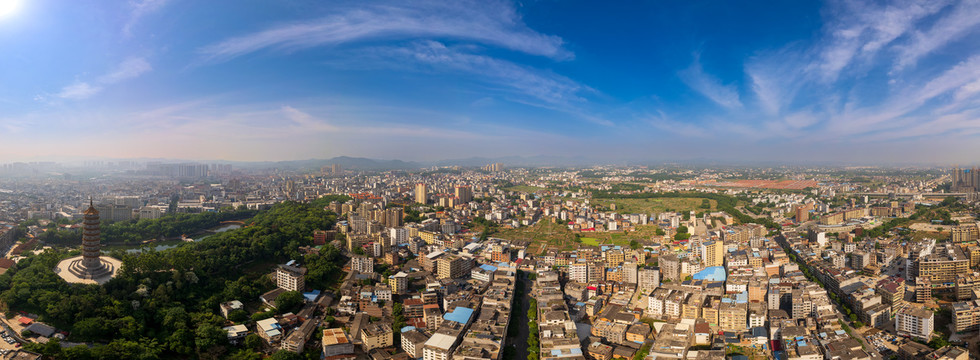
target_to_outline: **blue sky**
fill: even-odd
[[[273,160],[323,158],[342,155],[411,160],[431,160],[475,156],[552,155],[627,160],[809,161],[975,163],[980,149],[980,8],[978,1],[686,2],[484,1],[200,1],[178,0],[108,1],[2,0],[19,2],[18,9],[0,20],[0,161],[68,157],[157,157],[190,159]]]

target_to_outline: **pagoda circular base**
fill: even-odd
[[[54,270],[58,275],[70,283],[103,284],[115,276],[118,270],[122,265],[120,260],[106,256],[100,256],[99,266],[93,268],[82,266],[83,256],[78,256],[62,260]]]

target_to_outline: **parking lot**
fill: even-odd
[[[0,339],[4,340],[0,342],[0,355],[7,355],[7,353],[20,348],[22,343],[20,343],[12,337],[10,335],[8,331],[4,330],[0,330]]]
[[[889,356],[897,354],[899,345],[905,340],[895,335],[885,332],[880,331],[866,336],[866,340],[869,345],[874,347],[884,358],[888,358]]]

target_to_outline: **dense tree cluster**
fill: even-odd
[[[217,315],[218,303],[237,299],[250,303],[273,286],[267,275],[275,264],[291,259],[301,260],[308,269],[307,285],[317,289],[327,289],[336,285],[343,275],[340,267],[345,262],[340,252],[328,244],[318,254],[302,256],[297,247],[311,244],[313,230],[331,228],[336,219],[335,214],[324,210],[322,200],[310,204],[290,202],[279,204],[254,216],[247,227],[217,234],[203,241],[185,244],[173,249],[132,254],[119,251],[112,254],[124,262],[116,278],[103,286],[68,284],[52,271],[57,263],[71,254],[63,250],[50,250],[21,260],[17,267],[0,276],[0,298],[9,310],[32,312],[41,315],[39,320],[70,331],[69,340],[91,342],[104,345],[63,349],[47,346],[37,349],[50,357],[72,359],[107,358],[147,359],[166,358],[254,358],[250,353],[228,348],[225,331],[221,329],[226,320]]]
[[[174,238],[182,235],[198,233],[207,229],[219,226],[224,221],[239,220],[251,217],[257,214],[255,210],[240,209],[234,210],[227,208],[222,211],[193,214],[182,213],[168,214],[158,219],[148,219],[130,220],[111,223],[106,222],[102,224],[102,235],[105,242],[136,244],[146,240],[162,238]],[[67,230],[61,230],[50,228],[39,236],[40,240],[53,245],[81,245],[81,235],[79,231]]]

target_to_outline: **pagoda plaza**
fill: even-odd
[[[59,276],[71,283],[103,284],[115,276],[121,264],[120,260],[106,256],[101,256],[101,236],[99,212],[94,207],[90,200],[90,207],[84,212],[82,244],[82,255],[62,260],[54,270]]]

